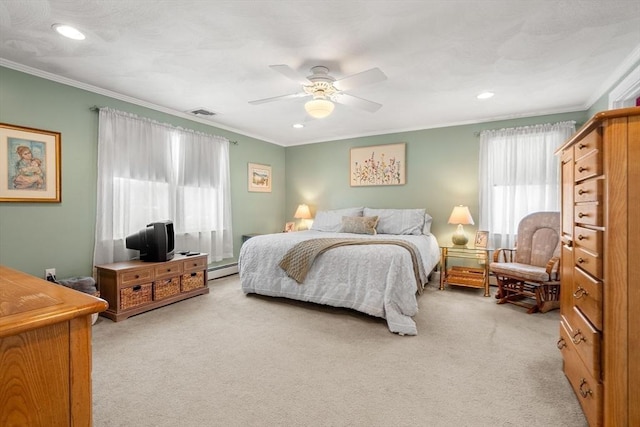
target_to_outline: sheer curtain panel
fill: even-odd
[[[125,238],[155,221],[172,220],[174,225],[176,249],[209,253],[209,262],[233,257],[231,217],[229,157],[229,143],[227,139],[176,127],[108,108],[101,108],[99,112],[98,163],[96,231],[94,255],[94,265],[133,259],[139,254],[125,248]]]
[[[479,175],[480,201],[479,229],[489,231],[490,244],[494,247],[514,247],[518,224],[525,215],[538,211],[560,211],[560,167],[554,151],[575,132],[575,121],[561,123],[482,131],[480,136]]]

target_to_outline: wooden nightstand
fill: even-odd
[[[490,296],[489,287],[489,257],[490,249],[482,248],[472,248],[452,246],[441,247],[440,280],[440,290],[444,290],[445,285],[449,284],[477,288],[484,288],[484,297]],[[473,259],[483,265],[483,268],[462,266],[448,266],[448,262],[449,258],[466,259]]]
[[[257,236],[261,234],[245,234],[243,235],[242,236],[242,243],[244,243],[251,238]]]

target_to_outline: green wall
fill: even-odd
[[[433,218],[432,232],[441,243],[449,243],[455,227],[446,223],[453,207],[460,204],[469,206],[476,225],[464,227],[468,236],[473,237],[479,220],[478,176],[479,134],[482,130],[575,120],[578,127],[587,120],[586,112],[576,112],[476,124],[381,135],[290,147],[286,148],[286,164],[287,218],[291,221],[298,203],[308,203],[312,211],[361,206],[376,208],[424,208]],[[406,142],[406,184],[401,186],[349,187],[349,164],[350,148]]]
[[[234,251],[237,259],[242,234],[257,232],[276,232],[281,230],[285,216],[285,148],[276,145],[186,119],[6,68],[0,67],[0,122],[46,130],[61,132],[62,203],[0,203],[0,264],[42,277],[46,268],[56,268],[58,278],[91,275],[95,226],[97,157],[98,114],[89,108],[93,106],[107,106],[164,122],[222,136],[239,143],[230,145],[231,181],[234,242]],[[248,193],[247,188],[247,165],[250,162],[272,165],[273,184],[271,193]]]
[[[409,208],[424,207],[434,217],[433,232],[441,243],[448,243],[455,228],[446,222],[454,205],[467,204],[478,223],[478,133],[482,130],[573,120],[580,126],[595,112],[606,109],[606,94],[590,110],[570,113],[439,128],[333,141],[285,148],[232,132],[13,70],[0,67],[0,122],[62,132],[62,203],[0,203],[0,263],[42,277],[45,268],[55,267],[59,278],[91,274],[94,236],[98,114],[89,109],[93,106],[108,106],[172,124],[226,137],[239,143],[230,147],[232,202],[235,258],[218,263],[226,264],[237,260],[242,234],[280,232],[285,221],[291,221],[298,203],[308,203],[313,211],[356,206]],[[407,182],[404,186],[349,187],[349,152],[352,147],[398,143],[406,143]],[[248,193],[247,188],[247,166],[249,162],[270,164],[273,171],[273,193]],[[470,236],[478,226],[465,227]]]

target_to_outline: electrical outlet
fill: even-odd
[[[54,268],[49,268],[45,270],[45,279],[47,279],[49,277],[55,277],[56,273],[56,269]]]

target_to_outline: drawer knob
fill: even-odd
[[[588,384],[585,378],[582,378],[580,384],[579,388],[581,396],[585,398],[592,395],[593,393],[591,389],[587,388]]]
[[[140,278],[140,276],[136,274],[135,276],[135,280],[136,279]]]
[[[561,337],[557,342],[557,348],[561,350],[562,348],[567,347],[566,341]]]
[[[581,166],[581,167],[578,168],[578,172],[582,173],[583,172],[587,170],[587,168]]]
[[[582,189],[581,188],[578,192],[579,195],[582,195],[586,193],[586,191]]]
[[[578,145],[578,149],[582,150],[583,149],[587,147],[587,145],[581,143],[581,144]]]
[[[579,218],[583,218],[583,217],[587,216],[587,214],[580,212],[579,211],[578,216]]]
[[[171,268],[166,268],[168,269],[165,271],[170,272],[172,271]]]
[[[586,261],[582,258],[580,256],[577,260],[578,263],[581,264],[585,262]]]
[[[580,235],[578,236],[578,240],[582,240],[586,238],[584,237],[586,236]]]
[[[137,285],[133,287],[132,286],[132,290],[135,292],[140,291],[141,289],[141,285]]]
[[[577,299],[579,299],[585,296],[587,296],[589,295],[588,291],[583,288],[579,286],[577,290],[573,293],[573,297]]]
[[[576,333],[573,335],[572,339],[573,343],[577,345],[581,343],[582,342],[586,341],[586,339],[579,329],[578,329]]]

